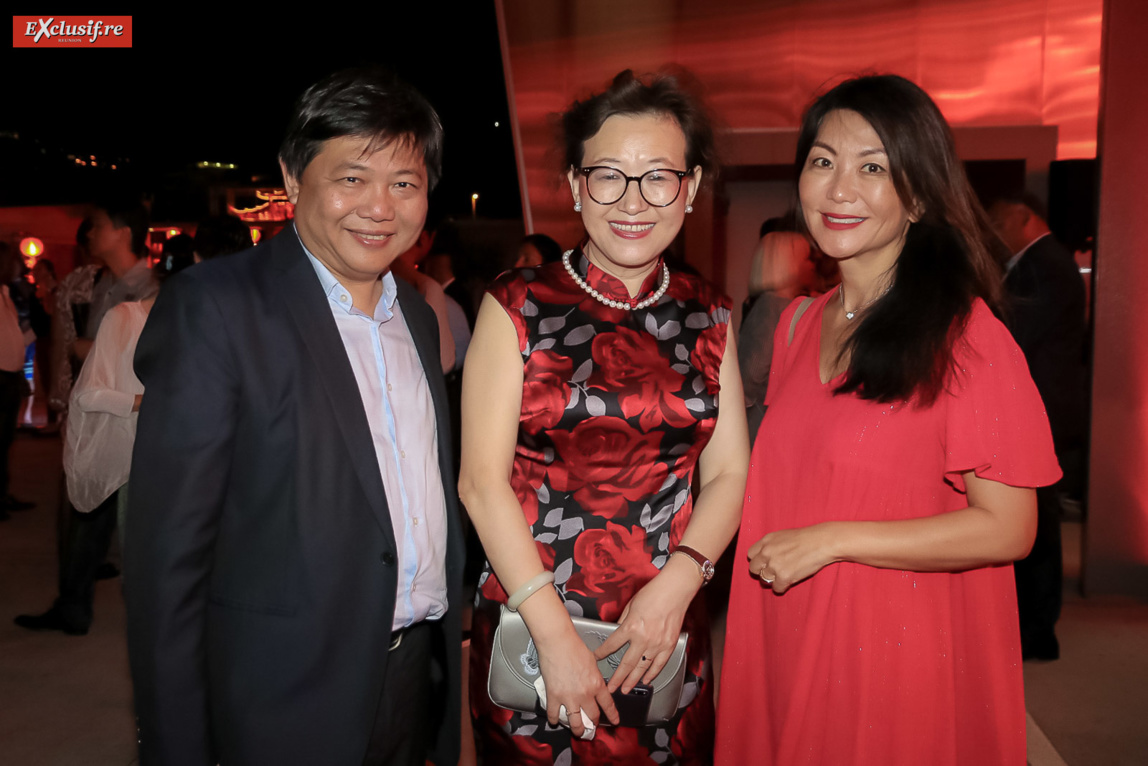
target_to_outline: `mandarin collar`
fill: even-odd
[[[639,302],[650,295],[658,288],[663,270],[664,254],[659,257],[654,269],[644,280],[636,296],[631,296],[624,283],[619,279],[596,266],[588,258],[581,246],[575,249],[572,261],[576,271],[588,285],[609,299],[633,303]]]

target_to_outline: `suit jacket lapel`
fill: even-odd
[[[403,308],[403,315],[417,351],[427,379],[435,409],[440,470],[445,485],[453,480],[453,469],[450,464],[450,434],[449,413],[444,379],[441,370],[437,325],[419,320],[414,303],[424,301],[414,287],[396,276],[399,303]],[[453,494],[448,486],[445,494],[449,498]]]
[[[327,393],[340,431],[345,441],[352,464],[361,482],[371,510],[391,544],[395,545],[392,523],[369,426],[356,380],[329,305],[313,268],[293,231],[286,230],[271,243],[283,245],[269,255],[279,270],[281,297],[285,303]]]

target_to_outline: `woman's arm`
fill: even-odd
[[[492,566],[508,595],[545,569],[510,481],[521,407],[523,366],[514,325],[498,302],[489,295],[483,297],[465,364],[462,400],[462,448],[459,491]],[[579,737],[582,731],[581,717],[575,713],[581,708],[597,724],[600,710],[616,723],[618,714],[593,657],[574,629],[570,617],[554,588],[544,587],[522,604],[520,610],[538,650],[542,674],[546,683],[548,721],[557,725],[560,705],[567,707],[572,732]]]
[[[749,549],[750,571],[773,581],[772,588],[778,595],[830,564],[843,561],[883,568],[928,572],[958,571],[1012,561],[1026,556],[1034,540],[1037,522],[1035,489],[1016,487],[977,477],[972,471],[963,475],[970,507],[919,519],[863,522],[830,522],[768,534]]]
[[[689,522],[680,543],[695,549],[716,562],[737,530],[740,520],[749,460],[749,445],[735,340],[731,324],[719,374],[721,404],[714,433],[699,458],[699,493]],[[671,555],[661,572],[635,595],[622,614],[619,630],[595,652],[597,657],[606,657],[628,642],[629,646],[609,684],[609,689],[627,692],[638,682],[651,682],[665,665],[675,647],[685,613],[703,582],[698,565],[683,555]]]

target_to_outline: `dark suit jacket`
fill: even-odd
[[[369,427],[354,375],[323,290],[292,229],[264,245],[189,269],[166,284],[139,341],[134,367],[146,390],[139,418],[130,485],[125,570],[129,649],[140,734],[141,764],[345,764],[361,765],[381,696],[397,588],[396,543]],[[436,681],[432,697],[441,707],[433,753],[437,763],[455,765],[459,750],[461,570],[463,555],[435,317],[414,289],[399,280],[398,299],[427,375],[437,415],[440,470],[446,487],[448,529],[447,573],[449,610],[436,629]]]
[[[1034,242],[1007,275],[1005,283],[1007,297],[1005,321],[1026,358],[1033,379],[1044,402],[1058,451],[1071,446],[1082,438],[1087,404],[1085,399],[1086,379],[1083,351],[1085,335],[1085,290],[1078,269],[1070,253],[1050,234]]]

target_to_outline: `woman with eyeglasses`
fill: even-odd
[[[708,622],[699,592],[737,527],[748,461],[747,435],[727,297],[700,279],[672,270],[663,254],[680,230],[703,179],[715,170],[712,130],[699,104],[668,75],[644,81],[625,71],[604,92],[574,103],[562,117],[567,181],[587,235],[557,263],[505,273],[484,297],[465,369],[460,492],[489,558],[479,588],[472,633],[472,704],[481,751],[489,763],[708,763],[712,755],[713,713]],[[487,697],[488,664],[500,603],[516,603],[533,639],[546,694],[545,717],[502,710]],[[686,679],[676,716],[660,725],[620,726],[614,698],[653,680],[665,666],[682,630],[689,632]],[[620,623],[620,628],[593,654],[574,631],[570,615]],[[595,662],[625,647],[621,662],[607,682]],[[569,711],[569,729],[559,726],[561,707]],[[591,739],[585,722],[601,725]]]
[[[818,98],[805,114],[797,145],[799,211],[821,252],[839,263],[841,283],[818,299],[796,299],[783,314],[775,335],[762,436],[755,443],[736,561],[743,562],[733,578],[722,678],[716,763],[725,765],[994,766],[1025,764],[1025,714],[1018,618],[1011,562],[1028,554],[1037,525],[1035,489],[1059,479],[1048,422],[1022,353],[991,309],[1002,285],[988,221],[969,186],[942,113],[922,89],[901,77],[886,75],[849,79]]]

